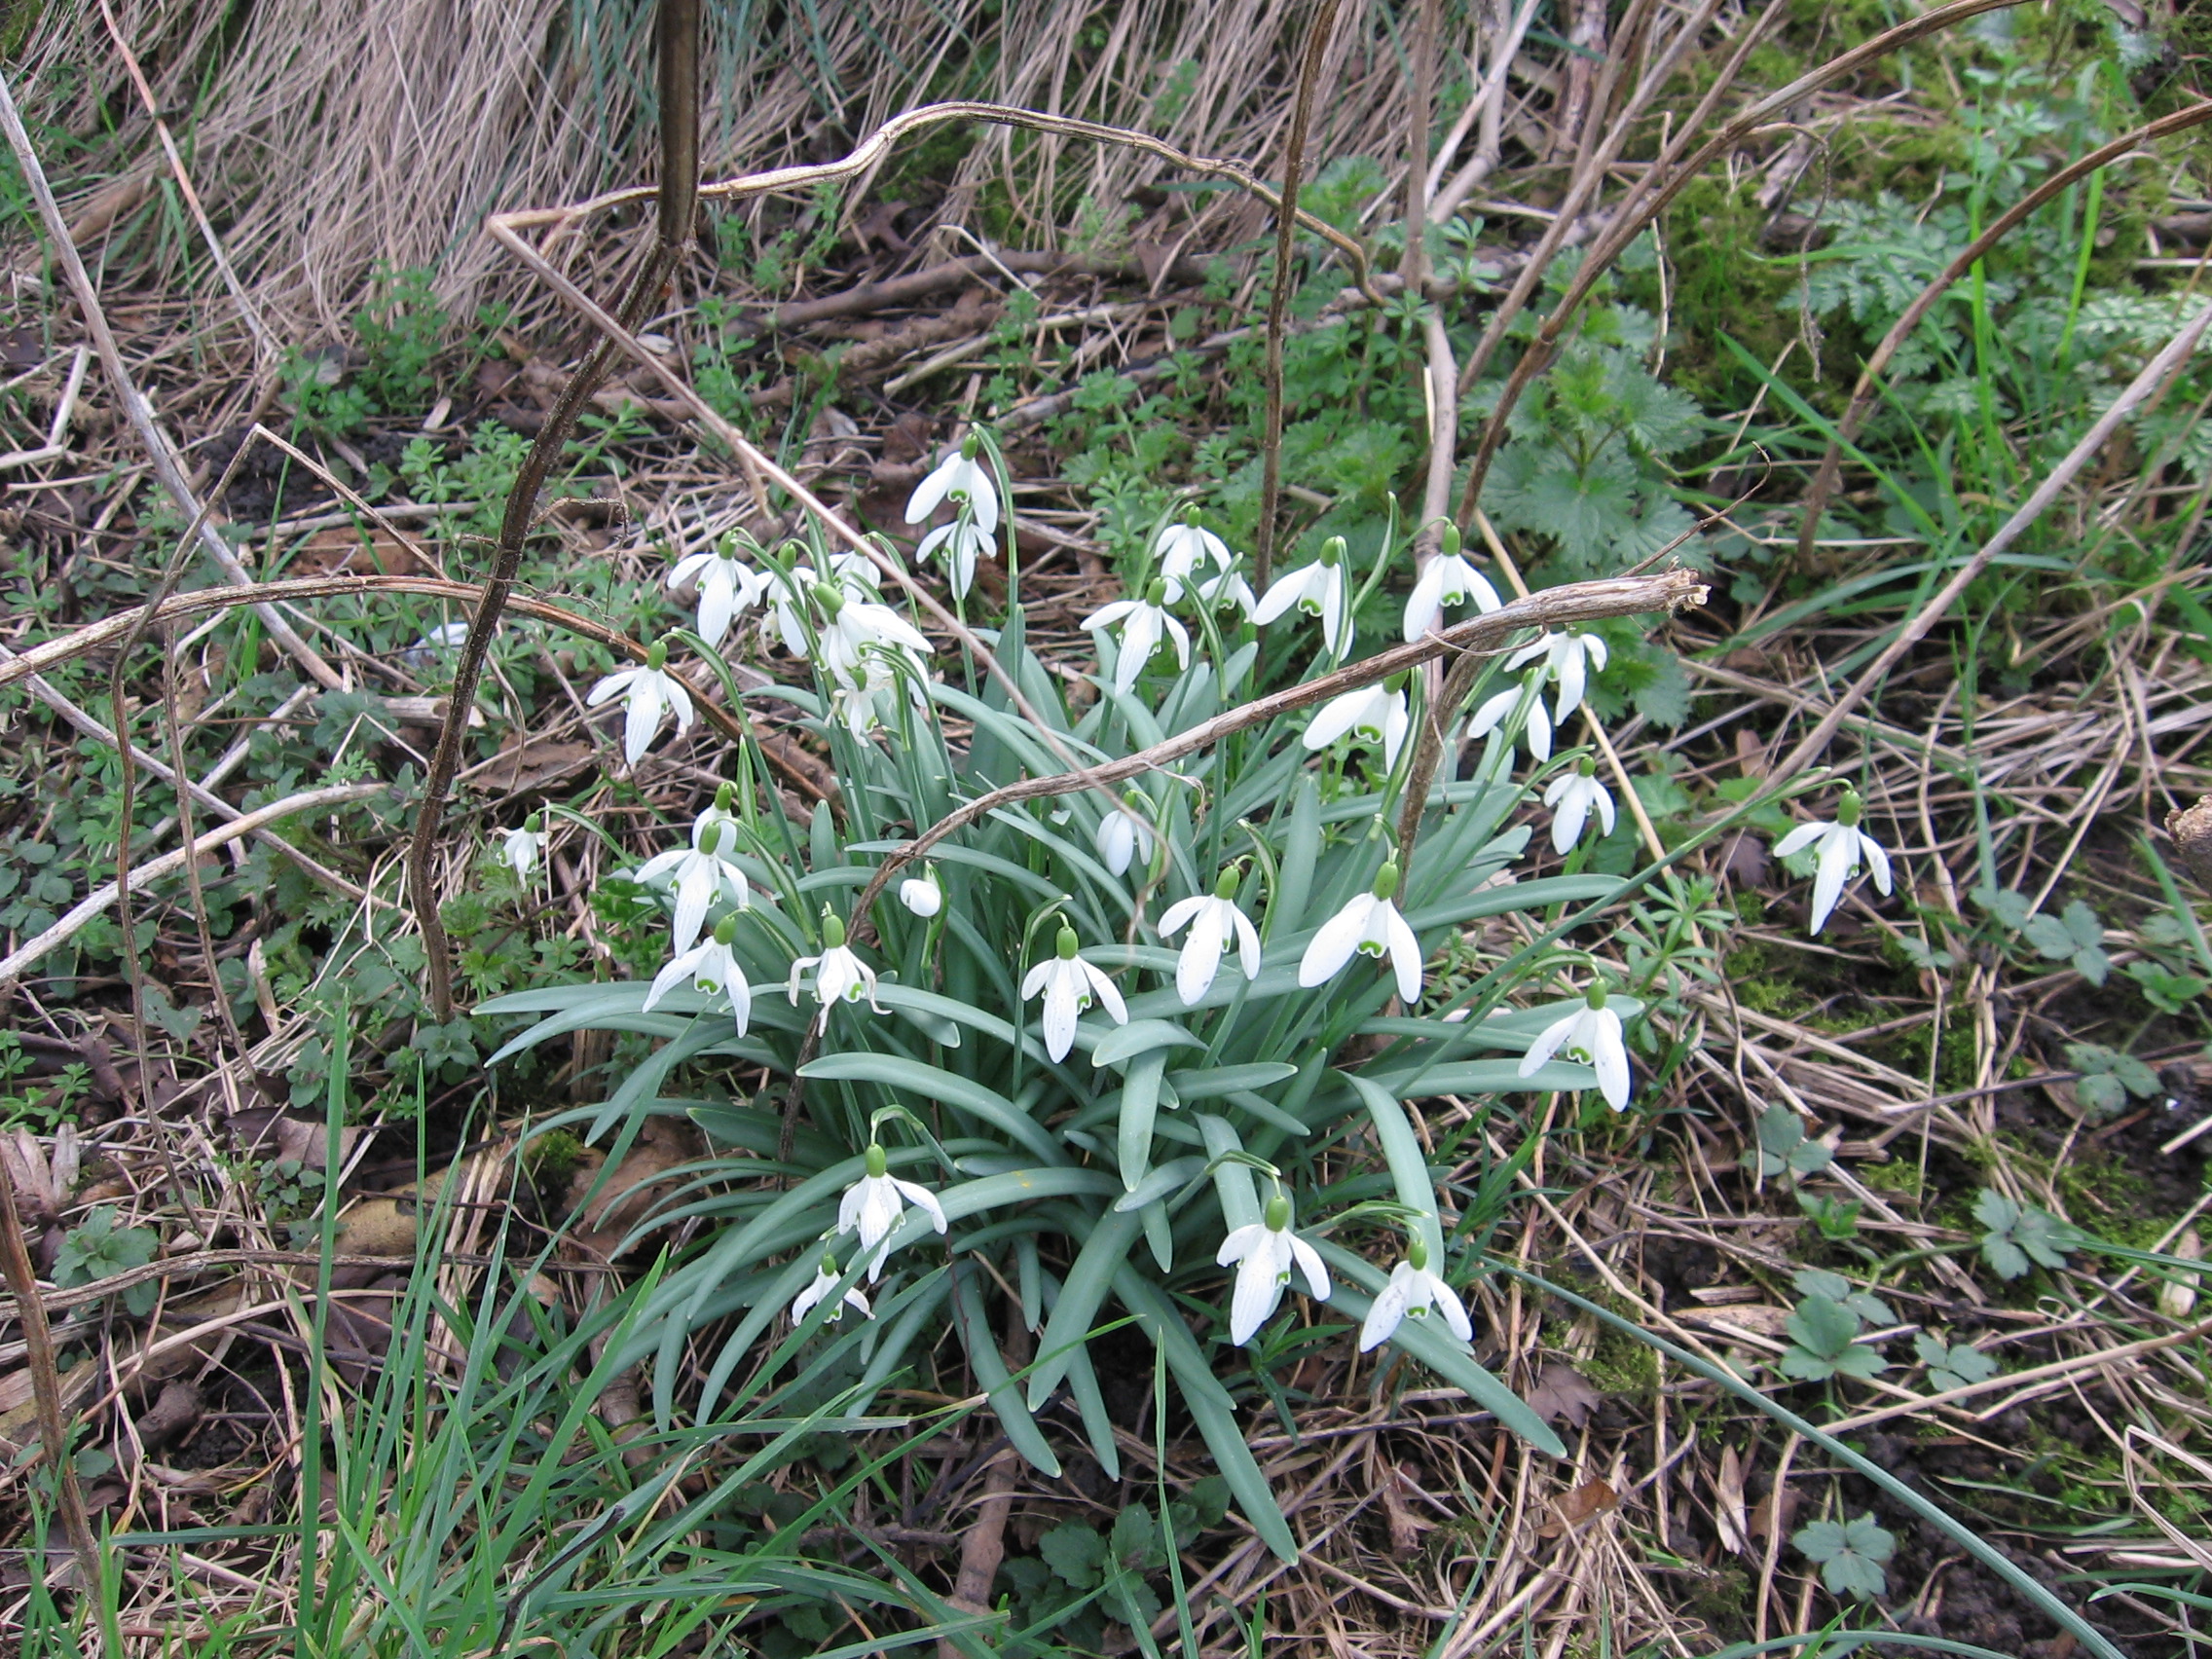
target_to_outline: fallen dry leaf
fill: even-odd
[[[1528,1404],[1538,1416],[1551,1422],[1566,1421],[1578,1428],[1586,1424],[1592,1415],[1603,1402],[1603,1395],[1572,1368],[1563,1363],[1552,1362],[1546,1364],[1528,1396]]]
[[[1548,1521],[1538,1528],[1539,1536],[1556,1538],[1585,1526],[1597,1517],[1618,1506],[1619,1495],[1605,1480],[1595,1478],[1552,1500],[1557,1519]]]
[[[1714,1518],[1721,1547],[1734,1553],[1743,1554],[1750,1549],[1750,1526],[1745,1503],[1745,1469],[1741,1458],[1733,1446],[1723,1447],[1714,1483]]]

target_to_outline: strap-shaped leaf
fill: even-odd
[[[960,1333],[972,1368],[1010,1441],[1033,1466],[1053,1479],[1060,1475],[1061,1467],[1020,1393],[1012,1381],[985,1312],[977,1282],[978,1271],[972,1261],[956,1260],[951,1269],[955,1280],[954,1301]]]
[[[1123,1267],[1142,1225],[1138,1213],[1114,1211],[1100,1218],[1081,1247],[1061,1288],[1039,1344],[1038,1358],[1027,1385],[1031,1408],[1041,1407],[1070,1369],[1073,1354],[1081,1351],[1117,1272]]]
[[[936,1101],[969,1113],[993,1126],[1048,1164],[1066,1163],[1067,1155],[1043,1125],[1019,1111],[1006,1096],[976,1081],[909,1057],[856,1051],[821,1055],[803,1068],[801,1075],[810,1080],[833,1080],[870,1083],[928,1101]]]

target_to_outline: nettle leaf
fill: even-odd
[[[1807,1296],[1784,1323],[1793,1345],[1779,1361],[1783,1373],[1798,1381],[1824,1381],[1838,1375],[1867,1379],[1887,1368],[1873,1349],[1854,1344],[1862,1320],[1858,1311],[1829,1297],[1816,1294]]]
[[[1922,1332],[1915,1339],[1915,1354],[1928,1369],[1930,1386],[1939,1393],[1987,1380],[1999,1371],[1998,1362],[1971,1345],[1949,1345],[1936,1333]]]
[[[1986,1231],[1979,1246],[1982,1256],[1999,1275],[2008,1280],[2023,1277],[2034,1264],[2053,1271],[2065,1267],[2067,1254],[2080,1243],[2080,1232],[2047,1212],[2031,1205],[2022,1205],[1985,1188],[1974,1202],[1973,1215]]]
[[[1161,1546],[1161,1530],[1148,1506],[1134,1501],[1117,1516],[1110,1535],[1110,1552],[1115,1566],[1123,1570],[1141,1571],[1165,1566],[1165,1557]]]
[[[1821,1567],[1823,1583],[1837,1598],[1869,1599],[1883,1596],[1887,1588],[1885,1566],[1895,1554],[1896,1538],[1867,1513],[1847,1523],[1814,1522],[1792,1534],[1792,1543],[1804,1557]]]

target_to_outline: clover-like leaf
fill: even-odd
[[[1824,1270],[1806,1268],[1794,1274],[1793,1285],[1800,1295],[1822,1297],[1836,1303],[1853,1312],[1868,1324],[1881,1326],[1898,1324],[1896,1314],[1887,1304],[1870,1292],[1856,1290],[1844,1275]]]
[[[1838,1375],[1868,1378],[1887,1368],[1872,1348],[1855,1345],[1862,1321],[1859,1312],[1829,1297],[1814,1294],[1807,1296],[1785,1321],[1785,1330],[1793,1342],[1779,1363],[1784,1374],[1800,1381],[1824,1381]]]
[[[1939,1392],[1947,1391],[1984,1381],[1996,1374],[1999,1368],[1996,1360],[1970,1345],[1952,1345],[1936,1334],[1923,1331],[1915,1339],[1915,1353],[1928,1370],[1930,1387]]]
[[[2022,1205],[1985,1188],[1976,1199],[1972,1215],[1986,1231],[1979,1246],[1983,1257],[2000,1276],[2009,1280],[2023,1277],[2034,1264],[2053,1271],[2065,1267],[2067,1253],[2079,1243],[2080,1233],[2047,1212],[2031,1205]]]
[[[1897,1539],[1867,1513],[1846,1523],[1814,1522],[1794,1532],[1791,1543],[1809,1560],[1821,1567],[1823,1583],[1837,1598],[1870,1599],[1882,1596],[1887,1588],[1885,1566],[1895,1554]]]

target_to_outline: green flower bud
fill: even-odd
[[[1586,1006],[1593,1011],[1604,1011],[1608,1005],[1608,995],[1603,983],[1594,981],[1586,993]]]
[[[700,838],[700,851],[710,857],[717,856],[722,838],[723,825],[719,822],[714,822],[707,826]]]
[[[1342,535],[1332,535],[1323,542],[1318,558],[1318,563],[1325,567],[1335,567],[1346,556],[1348,550],[1346,540]]]
[[[1837,824],[1847,828],[1856,828],[1861,820],[1863,809],[1863,797],[1854,789],[1847,789],[1838,803]]]
[[[1410,1239],[1406,1253],[1406,1261],[1417,1272],[1425,1271],[1428,1265],[1428,1254],[1425,1242],[1417,1235]]]
[[[1218,877],[1213,892],[1216,899],[1227,901],[1234,899],[1240,884],[1241,872],[1235,866],[1223,868]]]
[[[533,811],[527,818],[524,828],[527,832],[534,834],[543,833],[543,813],[539,811]]]
[[[1463,546],[1462,535],[1455,522],[1445,520],[1440,535],[1440,548],[1442,556],[1449,558],[1459,556]]]
[[[1385,863],[1376,875],[1371,890],[1374,897],[1380,900],[1387,901],[1393,898],[1400,882],[1400,869],[1394,859]]]
[[[840,1269],[834,1254],[833,1250],[826,1250],[821,1260],[820,1271],[824,1276],[834,1278],[840,1275]]]
[[[734,912],[722,917],[716,923],[713,934],[715,940],[725,948],[733,943],[737,927],[737,918]]]
[[[846,927],[842,920],[826,906],[823,913],[822,931],[825,949],[842,948],[846,943],[847,938]]]
[[[1596,760],[1595,756],[1586,755],[1579,759],[1577,769],[1580,776],[1587,778],[1595,776]]]
[[[1265,1211],[1265,1224],[1270,1231],[1280,1232],[1287,1230],[1291,1212],[1290,1199],[1278,1193],[1269,1199]]]
[[[734,796],[734,785],[726,780],[718,786],[714,803],[715,811],[721,813],[731,812]]]
[[[980,433],[973,428],[962,440],[961,455],[964,460],[972,462],[977,460],[980,452]]]
[[[1185,506],[1183,513],[1183,523],[1189,528],[1198,528],[1200,516],[1199,509],[1196,503],[1190,503]]]
[[[813,585],[812,596],[817,604],[830,618],[834,619],[843,606],[843,598],[833,585],[818,582]]]
[[[866,1174],[872,1179],[881,1179],[887,1174],[888,1162],[886,1151],[879,1143],[871,1142],[866,1150]]]
[[[1058,959],[1065,961],[1072,961],[1077,957],[1080,940],[1076,932],[1070,927],[1063,925],[1058,931],[1056,939],[1056,948]]]
[[[1145,603],[1149,606],[1157,608],[1165,605],[1167,596],[1166,581],[1162,578],[1155,578],[1149,582],[1145,592]]]
[[[668,647],[664,642],[654,642],[647,649],[645,656],[645,665],[648,670],[658,672],[665,669],[668,656]]]

